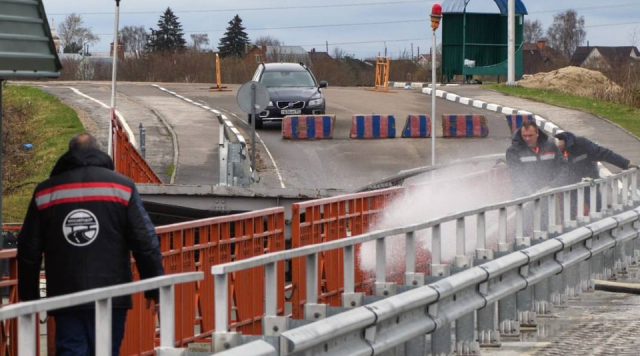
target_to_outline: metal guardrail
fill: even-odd
[[[112,298],[128,295],[154,289],[160,289],[160,318],[162,322],[160,326],[161,347],[173,347],[175,335],[175,304],[174,285],[199,281],[204,278],[203,272],[188,273],[162,276],[124,284],[91,290],[34,301],[18,303],[3,307],[0,311],[0,321],[18,318],[18,354],[25,356],[35,356],[37,343],[35,339],[38,322],[37,313],[95,302],[96,318],[96,335],[101,335],[96,340],[96,355],[111,355],[111,338]]]
[[[242,137],[238,131],[228,119],[223,114],[216,114],[220,124],[219,141],[219,184],[222,186],[248,186],[251,184],[248,154],[248,148],[246,143],[243,138],[240,142],[233,142],[229,137]]]
[[[404,181],[419,175],[431,172],[439,171],[445,168],[457,167],[464,165],[477,165],[485,163],[492,163],[497,164],[501,162],[505,162],[505,154],[495,154],[484,156],[474,157],[436,165],[416,168],[400,172],[396,175],[367,185],[360,188],[355,191],[357,193],[369,191],[389,188],[402,185]]]
[[[499,343],[499,334],[519,334],[520,323],[535,322],[536,313],[551,314],[554,304],[566,303],[567,296],[581,293],[588,280],[614,275],[637,256],[636,245],[626,246],[639,235],[632,225],[640,219],[640,209],[634,210],[584,226],[591,221],[634,206],[640,199],[637,190],[637,171],[631,170],[589,183],[582,183],[551,190],[524,198],[455,214],[418,224],[382,231],[376,231],[353,237],[262,256],[212,267],[216,289],[214,351],[220,351],[239,345],[238,338],[229,338],[226,308],[229,302],[227,288],[228,274],[259,266],[265,266],[265,334],[280,337],[281,355],[298,354],[363,355],[378,354],[404,342],[407,351],[420,346],[420,337],[433,332],[433,354],[448,354],[451,340],[450,323],[456,321],[456,352],[467,355],[479,347],[474,334],[476,329],[480,343]],[[304,315],[326,316],[326,306],[317,304],[318,286],[318,254],[342,248],[344,255],[344,301],[354,294],[354,253],[356,245],[376,240],[376,261],[386,261],[386,238],[405,234],[406,260],[405,284],[410,290],[395,296],[399,286],[386,282],[386,263],[376,263],[376,296],[389,298],[286,332],[286,320],[276,314],[277,262],[305,256],[307,302]],[[415,253],[416,233],[430,229],[432,240],[432,256],[431,277],[415,273]],[[452,266],[442,263],[442,224],[454,222],[456,227],[455,256]],[[498,242],[496,251],[487,247],[487,213],[498,212]],[[477,248],[473,257],[466,254],[466,220],[470,217],[476,217]],[[525,236],[525,204],[533,203],[533,213],[529,217],[533,225],[532,238]],[[508,240],[508,209],[515,209],[515,227],[512,240]],[[585,216],[585,189],[590,189],[590,214]],[[590,274],[577,269],[578,264],[589,259]],[[548,225],[543,224],[543,199],[548,203]],[[499,326],[493,321],[496,305],[499,304]],[[615,256],[602,257],[614,246]],[[561,236],[563,228],[578,228]],[[479,309],[477,329],[473,312]],[[556,210],[559,197],[563,203],[560,212]],[[598,193],[602,194],[602,206],[598,208]],[[474,258],[480,266],[471,268]],[[435,282],[426,287],[411,289],[422,286],[428,282]],[[571,205],[575,206],[575,217],[571,212]],[[570,194],[578,196],[573,203]]]

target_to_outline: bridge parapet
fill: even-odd
[[[316,305],[319,295],[318,286],[323,277],[318,272],[319,257],[333,251],[342,251],[346,261],[352,258],[354,248],[362,243],[376,241],[376,285],[387,285],[385,247],[390,237],[404,235],[407,243],[407,260],[414,266],[407,266],[407,272],[415,269],[415,235],[429,229],[432,235],[432,256],[431,275],[424,278],[425,287],[401,286],[385,290],[389,293],[365,298],[366,305],[348,312],[325,306],[326,313],[319,313],[318,321],[286,330],[281,328],[270,334],[280,337],[280,355],[315,354],[347,355],[381,353],[404,343],[407,350],[423,345],[425,335],[438,331],[449,333],[450,323],[456,321],[456,353],[472,355],[478,348],[475,338],[465,339],[463,329],[470,329],[486,335],[517,334],[522,324],[535,323],[536,310],[545,313],[567,301],[569,295],[575,297],[590,289],[589,280],[608,278],[622,272],[632,263],[636,263],[640,245],[638,241],[638,228],[640,224],[640,208],[634,208],[640,200],[636,187],[637,172],[632,170],[595,181],[594,185],[583,183],[551,190],[524,198],[491,205],[404,227],[373,232],[212,267],[218,291],[224,291],[231,273],[265,265],[265,279],[277,281],[278,262],[288,259],[305,258],[304,271],[307,296],[307,310],[323,310]],[[620,214],[586,225],[585,207],[570,198],[571,194],[584,196],[586,189],[593,189],[590,217],[628,210]],[[448,263],[443,259],[441,230],[445,224],[454,224],[456,256]],[[484,308],[499,309],[499,325],[484,320],[464,317]],[[226,349],[218,341],[224,339],[229,329],[225,319],[216,319],[216,330],[213,340],[215,351]],[[432,338],[431,346],[436,354],[449,354],[453,351],[446,339]],[[355,284],[354,264],[344,263],[345,288]],[[497,212],[498,230],[488,235],[486,217]],[[266,301],[272,303],[276,294],[275,283],[265,283]],[[466,248],[467,238],[475,233],[478,249],[470,256]],[[277,318],[275,307],[266,305],[265,323],[270,318]],[[216,300],[216,310],[224,308],[229,298],[220,294]],[[476,217],[476,230],[466,228],[466,219]],[[594,201],[598,190],[603,193],[602,208]],[[515,227],[508,229],[509,215],[514,216]],[[543,220],[543,200],[550,209]],[[576,227],[580,218],[581,226],[564,234],[562,230]],[[495,336],[487,341],[499,343],[500,338]],[[472,268],[474,259],[483,263]]]

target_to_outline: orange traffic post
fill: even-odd
[[[387,93],[396,93],[396,91],[390,91],[388,85],[389,81],[390,65],[390,57],[382,57],[378,56],[376,60],[375,86],[374,88],[368,88],[364,90],[371,91]]]
[[[226,89],[227,87],[226,86],[222,86],[221,77],[221,72],[220,59],[218,54],[216,52],[215,56],[216,72],[216,86],[214,87],[210,87],[210,92],[216,92],[231,91],[231,89]]]

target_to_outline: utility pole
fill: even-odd
[[[329,48],[328,41],[326,41],[326,49],[327,55],[329,52]]]
[[[113,46],[112,77],[112,83],[111,102],[109,126],[108,141],[108,153],[111,158],[115,160],[113,136],[114,134],[114,124],[117,120],[116,115],[116,83],[117,69],[118,47],[119,14],[119,6],[120,0],[115,0],[116,3],[115,14],[114,37]]]
[[[509,0],[508,3],[508,75],[507,86],[516,86],[515,77],[515,0]]]
[[[439,27],[442,16],[442,12],[441,5],[437,3],[433,5],[431,14],[432,40],[431,60],[432,70],[432,90],[431,94],[432,98],[431,133],[432,154],[431,161],[433,167],[436,163],[435,131],[436,115],[436,46],[437,48],[436,39],[436,31]]]
[[[413,43],[411,43],[411,58],[413,62],[414,59],[414,52]]]

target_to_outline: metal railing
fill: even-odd
[[[140,281],[91,290],[34,301],[14,304],[0,308],[0,321],[18,318],[18,353],[23,356],[35,356],[37,347],[36,333],[38,322],[37,313],[49,311],[94,302],[96,315],[95,321],[96,329],[96,335],[101,335],[96,340],[95,350],[97,355],[110,355],[112,349],[111,345],[112,303],[113,298],[156,289],[160,289],[160,343],[162,347],[174,347],[175,331],[175,304],[174,285],[199,281],[205,277],[202,272],[189,273],[161,276]]]
[[[479,309],[477,331],[481,343],[499,342],[499,334],[519,334],[519,324],[534,320],[536,313],[551,314],[554,303],[566,303],[567,295],[581,293],[590,278],[602,278],[623,270],[635,253],[636,246],[626,246],[639,235],[632,225],[639,220],[640,210],[634,210],[585,226],[590,221],[633,207],[640,199],[637,190],[637,171],[631,170],[602,179],[550,190],[524,198],[480,208],[413,225],[376,232],[215,266],[211,269],[216,285],[214,351],[221,351],[240,344],[241,340],[229,337],[226,310],[229,301],[227,289],[229,274],[260,266],[265,266],[265,303],[264,334],[280,337],[281,355],[302,353],[309,354],[353,355],[379,353],[405,342],[408,350],[420,343],[416,338],[435,331],[433,350],[438,355],[450,352],[450,323],[456,320],[456,352],[466,353],[478,347],[474,333],[474,312]],[[286,331],[287,322],[276,314],[278,262],[288,259],[305,257],[307,298],[304,312],[308,320],[321,319],[327,315],[327,306],[318,304],[318,255],[329,251],[342,249],[344,256],[344,286],[343,301],[354,299],[355,246],[367,242],[376,240],[376,261],[386,261],[386,238],[404,234],[406,245],[406,262],[405,285],[411,290],[395,296],[400,287],[386,281],[386,263],[376,263],[376,295],[387,299],[348,311],[312,324]],[[416,258],[415,249],[417,233],[431,231],[432,247],[431,276],[415,273]],[[442,224],[455,222],[455,256],[451,265],[445,264],[442,257]],[[497,211],[497,248],[491,250],[487,243],[487,215]],[[466,218],[475,217],[477,246],[474,256],[468,256]],[[508,210],[515,210],[515,223],[512,239],[508,239]],[[588,259],[592,270],[587,276],[576,269],[577,264]],[[532,238],[524,235],[526,217],[532,224]],[[601,254],[616,246],[614,257],[604,259]],[[590,213],[585,215],[585,192],[588,188]],[[494,325],[493,315],[499,301],[499,325]],[[547,225],[543,224],[543,200],[547,203]],[[532,213],[525,217],[525,204],[533,205]],[[576,229],[560,237],[564,228]],[[474,258],[482,266],[472,268]],[[412,289],[433,282],[428,287]]]

